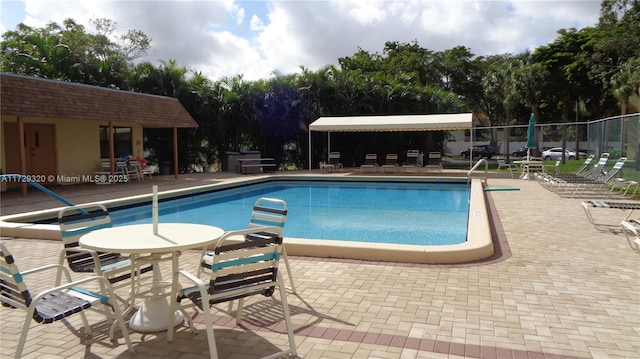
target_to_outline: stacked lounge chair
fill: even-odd
[[[387,154],[386,157],[385,162],[386,163],[381,166],[380,167],[382,173],[383,173],[387,170],[385,169],[390,169],[395,173],[396,173],[399,167],[398,162],[398,155],[396,154]]]
[[[588,167],[592,161],[594,156],[590,155],[580,167],[572,174],[560,174],[558,171],[559,161],[556,161],[556,164],[553,175],[542,173],[538,173],[538,178],[542,183],[544,185],[555,185],[576,179],[580,179],[587,178],[596,179],[602,175],[609,158],[609,153],[603,153],[599,160],[593,168],[588,169]]]
[[[418,160],[419,154],[419,150],[407,150],[406,163],[401,167],[406,170],[404,171],[406,172],[410,169],[414,169],[417,173],[419,168]]]
[[[365,172],[366,169],[371,169],[374,173],[376,172],[378,167],[377,160],[377,154],[371,153],[367,153],[369,154],[366,154],[364,163],[360,167],[361,172]]]
[[[329,157],[329,165],[331,165],[333,171],[340,171],[343,169],[343,165],[341,162],[341,156],[340,152],[330,152]]]
[[[428,173],[430,169],[436,170],[434,171],[442,172],[442,157],[440,152],[429,152],[428,162],[425,168]]]
[[[613,197],[614,195],[606,186],[611,184],[612,181],[616,181],[615,178],[618,175],[627,159],[626,157],[621,157],[609,172],[605,172],[603,167],[600,175],[596,176],[595,178],[578,176],[577,177],[557,178],[557,177],[546,182],[551,184],[546,187],[563,197],[583,197],[587,196],[594,197]]]

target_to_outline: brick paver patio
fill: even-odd
[[[489,195],[499,218],[494,229],[502,239],[499,256],[480,263],[453,265],[421,265],[300,257],[289,257],[299,294],[288,296],[300,358],[640,358],[640,254],[631,249],[623,235],[598,231],[589,224],[578,199],[560,198],[533,181],[489,178],[490,187],[519,187],[520,191],[492,191]],[[95,333],[85,337],[79,317],[47,325],[32,324],[24,352],[24,358],[206,358],[208,352],[202,317],[196,315],[197,333],[193,335],[186,326],[178,327],[174,342],[166,342],[166,333],[130,333],[136,353],[129,354],[121,337],[116,346],[108,340],[108,331],[100,317],[89,315]],[[226,305],[218,306],[222,311],[216,314],[216,334],[219,353],[222,358],[255,358],[288,346],[282,315],[273,304],[275,298],[256,297],[248,300],[242,325],[236,326],[233,318],[225,313]],[[57,261],[60,243],[54,241],[2,237],[3,241],[13,252],[22,270]],[[1,356],[7,358],[13,355],[23,313],[3,307],[0,312]],[[149,183],[120,185],[112,189],[60,189],[76,203],[141,191],[148,192]],[[2,215],[41,206],[60,206],[48,202],[32,191],[26,199],[2,194]],[[195,271],[198,251],[186,251],[181,258],[181,267]],[[222,179],[193,180],[185,176],[179,181],[168,181],[166,186],[184,186]],[[597,214],[615,222],[621,218],[622,212],[613,211]],[[46,278],[34,278],[29,284],[36,289],[46,284]],[[166,279],[169,268],[162,267]]]

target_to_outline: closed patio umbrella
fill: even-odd
[[[535,136],[535,127],[536,119],[534,114],[532,113],[530,117],[529,123],[527,131],[527,140],[526,144],[527,152],[527,160],[530,160],[530,150],[537,147]]]

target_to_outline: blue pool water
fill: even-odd
[[[273,181],[159,202],[159,221],[208,224],[231,230],[247,228],[253,204],[260,197],[278,198],[287,202],[289,212],[284,233],[285,237],[368,242],[428,245],[456,244],[466,242],[469,210],[469,190],[467,185],[462,183],[417,183],[310,181]],[[112,211],[113,225],[151,223],[151,204]]]

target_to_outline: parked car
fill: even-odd
[[[490,159],[496,154],[494,146],[489,145],[477,145],[473,147],[473,158],[485,158]],[[460,152],[462,158],[469,158],[471,150],[467,149]]]
[[[512,152],[511,156],[514,157],[525,157],[527,153],[527,149],[523,147],[522,147],[517,150]]]
[[[541,157],[545,160],[556,160],[561,159],[562,155],[562,147],[555,147],[546,150],[542,152]],[[579,151],[577,155],[575,150],[565,149],[565,158],[571,160],[580,158],[580,159],[588,157],[585,152],[580,152]]]

